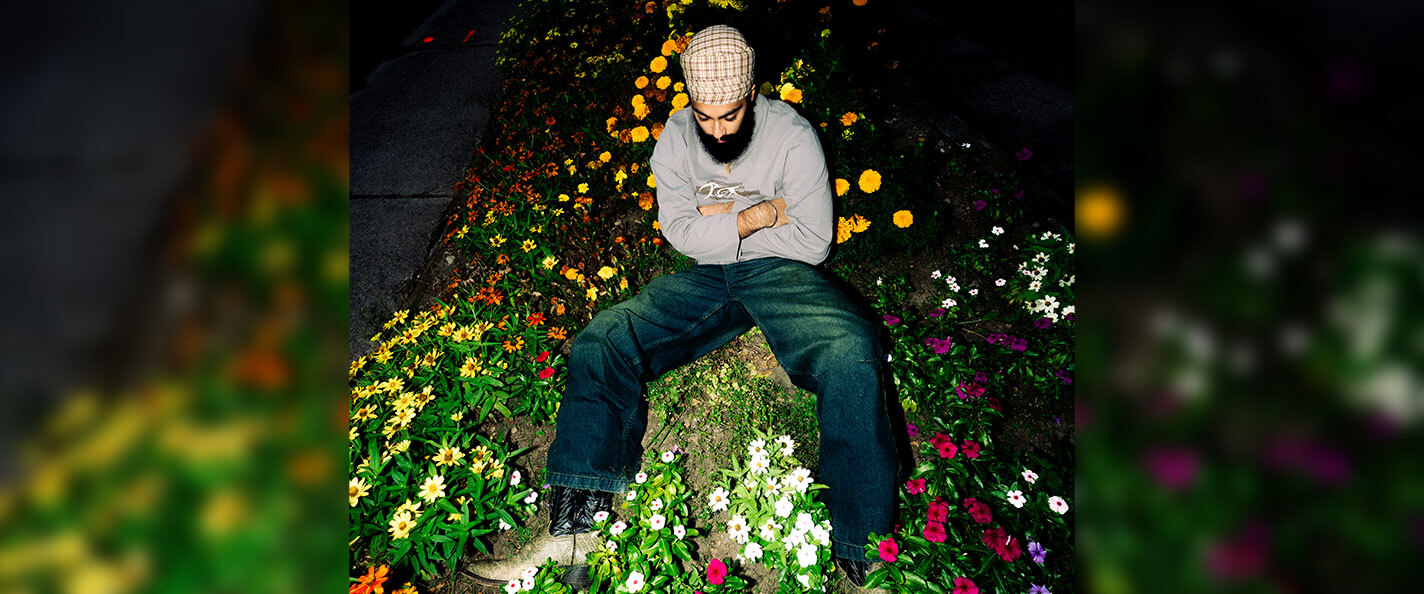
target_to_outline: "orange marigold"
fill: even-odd
[[[516,337],[513,342],[507,339],[503,343],[503,349],[511,353],[521,350],[525,345],[523,337]]]
[[[645,192],[640,193],[638,204],[644,210],[650,210],[654,204],[654,196],[649,192]]]
[[[893,217],[893,221],[896,226],[902,228],[908,228],[913,222],[913,216],[911,212],[907,210],[901,210],[894,213]]]
[[[639,126],[630,131],[630,137],[633,142],[644,142],[649,136],[649,130],[643,126]]]
[[[844,126],[849,126],[853,124],[858,121],[859,115],[853,112],[847,112],[840,118],[840,122]]]
[[[556,326],[550,328],[546,333],[546,337],[550,340],[565,340],[567,337],[565,327]]]

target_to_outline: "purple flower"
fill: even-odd
[[[898,317],[893,315],[886,314],[882,316],[884,321],[887,325],[894,325],[898,324],[902,320]]]
[[[929,313],[929,317],[935,318],[942,317],[946,312],[946,310],[942,308],[938,308],[933,310]]]
[[[931,347],[937,354],[943,354],[948,353],[952,345],[952,340],[948,338],[944,339],[930,337],[925,339],[924,344]]]
[[[979,371],[974,374],[973,379],[974,383],[987,383],[987,372]]]
[[[996,188],[992,188],[988,191],[993,195],[998,195],[1000,191]]]
[[[1003,341],[1008,335],[1001,333],[990,333],[986,338],[986,342],[990,344],[997,344]]]
[[[1196,452],[1187,448],[1159,448],[1146,453],[1141,457],[1141,462],[1148,472],[1161,486],[1169,491],[1180,491],[1191,487],[1195,482],[1200,469],[1200,461]]]
[[[1025,147],[1017,151],[1016,154],[1017,159],[1021,161],[1025,161],[1031,158],[1033,153],[1030,149]]]
[[[1028,594],[1052,594],[1046,587],[1034,584],[1032,584]]]
[[[1019,199],[1023,198],[1024,193],[1024,189],[1020,189],[1014,193],[1014,198]]]
[[[987,206],[987,202],[983,200],[976,200],[973,204],[975,211],[981,211]]]
[[[1061,369],[1054,372],[1055,377],[1057,377],[1065,384],[1073,384],[1073,379],[1070,373],[1063,369]]]
[[[1045,561],[1047,551],[1040,542],[1032,541],[1028,546],[1028,550],[1034,562],[1042,565]]]
[[[1042,317],[1035,321],[1035,327],[1038,329],[1045,329],[1051,326],[1052,322],[1050,318],[1046,317]]]
[[[910,438],[914,438],[918,436],[919,432],[918,426],[913,424],[907,424],[907,433]]]

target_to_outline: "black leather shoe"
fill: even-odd
[[[863,587],[866,577],[870,570],[871,566],[871,562],[867,560],[852,560],[839,557],[835,557],[834,561],[837,567],[846,574],[847,579],[857,587]]]
[[[549,533],[553,536],[563,536],[591,531],[595,523],[593,517],[599,511],[611,511],[611,493],[572,488],[554,485],[551,490],[550,499],[550,522]]]

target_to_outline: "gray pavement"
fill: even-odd
[[[370,351],[369,339],[393,311],[409,306],[411,280],[429,255],[455,184],[461,179],[470,158],[480,143],[501,83],[494,63],[499,32],[519,10],[516,0],[446,1],[402,41],[403,52],[375,68],[362,88],[351,95],[350,297],[351,301],[350,341],[353,357]]]

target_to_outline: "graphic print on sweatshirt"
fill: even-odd
[[[709,181],[697,187],[695,192],[698,198],[702,200],[725,201],[729,200],[754,203],[764,200],[763,194],[755,190],[749,190],[741,183],[732,184],[720,181]]]

